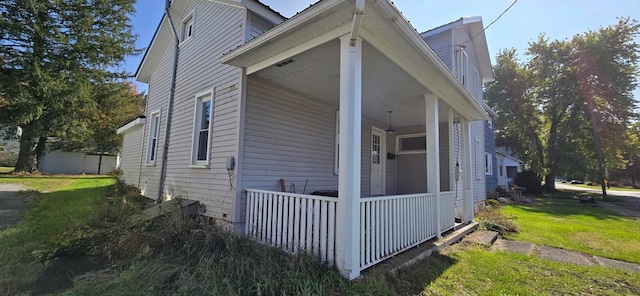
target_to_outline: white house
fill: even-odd
[[[475,126],[490,118],[481,106],[481,81],[489,78],[484,58],[486,46],[483,35],[466,44],[464,66],[460,67],[438,56],[389,0],[365,1],[322,0],[288,20],[256,0],[172,0],[136,74],[136,80],[150,84],[145,116],[118,130],[124,137],[121,168],[125,182],[139,187],[145,196],[165,200],[180,197],[198,200],[206,209],[204,214],[239,232],[290,251],[306,250],[335,265],[349,280],[358,276],[362,270],[453,228],[458,200],[458,215],[465,223],[473,220],[474,202],[481,203],[484,198],[483,128]],[[477,24],[452,29],[454,33],[473,34]],[[337,191],[338,198],[308,194],[320,190]]]
[[[498,171],[498,186],[503,188],[508,189],[509,183],[513,182],[515,177],[517,173],[521,172],[521,160],[519,159],[517,154],[507,147],[496,147],[496,152]]]

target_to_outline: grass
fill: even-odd
[[[11,173],[14,169],[13,167],[4,167],[0,166],[0,174],[7,174]]]
[[[44,262],[34,259],[34,254],[41,251],[46,252],[54,242],[56,236],[66,231],[85,224],[94,217],[106,188],[115,182],[111,178],[42,178],[22,177],[20,178],[0,178],[0,183],[19,183],[36,190],[46,191],[46,194],[38,191],[22,193],[34,195],[34,203],[17,226],[0,230],[0,259],[3,263],[0,267],[0,294],[10,295],[23,290],[32,282],[45,267]]]
[[[533,256],[492,251],[476,246],[453,246],[395,274],[382,274],[374,269],[366,278],[348,283],[333,269],[303,254],[292,256],[277,249],[258,244],[247,238],[229,233],[203,219],[186,219],[178,214],[146,223],[133,223],[126,212],[111,216],[106,215],[102,210],[118,208],[104,202],[104,195],[113,181],[106,178],[44,178],[22,177],[9,183],[19,181],[33,188],[46,188],[50,193],[38,193],[35,204],[19,226],[0,231],[0,295],[23,294],[43,270],[44,263],[33,258],[32,251],[58,246],[60,237],[70,240],[69,249],[84,236],[74,236],[87,225],[94,225],[86,231],[99,231],[106,236],[96,236],[91,246],[100,245],[100,249],[93,249],[112,259],[113,268],[104,275],[77,282],[73,288],[63,291],[62,295],[243,295],[248,294],[275,295],[493,295],[640,295],[640,273],[632,273],[596,266],[584,267],[546,261]],[[592,223],[596,235],[600,229],[606,233],[621,224],[606,225],[629,220],[597,207],[576,207],[577,202],[565,196],[550,198],[536,198],[534,205],[501,207],[501,211],[516,216],[521,232],[515,236],[572,230],[558,229],[527,228],[525,224],[541,223],[539,227],[559,227],[555,224]],[[98,228],[90,221],[97,219],[111,221]],[[534,215],[541,215],[548,222],[535,222]],[[610,246],[615,253],[629,245]],[[617,240],[608,243],[614,245],[621,243]],[[558,223],[555,219],[570,219]],[[11,178],[0,178],[1,183]],[[84,244],[75,244],[80,247],[89,247]]]
[[[432,256],[412,267],[403,270],[389,279],[397,294],[406,295],[578,295],[640,295],[640,273],[632,273],[595,266],[585,267],[547,261],[534,256],[502,252],[492,252],[481,247],[467,247],[455,246],[445,253]]]
[[[577,199],[577,194],[570,192],[560,192],[543,197],[533,197],[533,204],[510,205],[502,207],[502,212],[516,217],[515,223],[519,226],[520,232],[512,236],[513,239],[572,250],[594,255],[636,263],[640,263],[640,222],[596,205],[580,204]]]

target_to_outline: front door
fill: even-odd
[[[385,159],[384,154],[384,131],[374,129],[372,130],[371,147],[371,184],[370,195],[373,196],[383,195],[384,167],[384,163]]]

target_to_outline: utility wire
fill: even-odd
[[[508,7],[494,20],[485,27],[484,27],[482,31],[478,33],[465,42],[461,43],[462,44],[466,43],[467,42],[472,41],[479,35],[483,33],[492,25],[497,21],[508,11],[516,4],[518,0],[514,0],[512,4]]]

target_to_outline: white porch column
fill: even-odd
[[[456,161],[454,147],[454,116],[453,109],[449,107],[448,112],[448,140],[449,161],[448,165],[449,169],[449,185],[450,191],[454,191],[456,186],[455,173],[456,175],[455,168],[455,163]]]
[[[339,183],[338,189],[339,195],[337,206],[336,243],[336,264],[341,274],[349,279],[354,279],[360,275],[359,251],[360,247],[360,233],[361,163],[361,113],[362,101],[361,97],[362,83],[361,67],[362,59],[362,40],[358,38],[353,46],[349,45],[352,37],[348,35],[340,38],[340,114]]]
[[[463,147],[462,151],[463,155],[463,171],[464,175],[463,180],[463,189],[464,187],[463,196],[463,205],[464,221],[469,222],[473,222],[473,190],[472,181],[473,175],[471,161],[471,147],[470,126],[470,122],[464,119],[461,119],[460,122],[462,129],[462,136],[463,140],[462,143]]]
[[[431,95],[425,95],[425,115],[426,139],[426,161],[427,183],[427,192],[434,193],[436,201],[436,217],[437,237],[441,238],[441,232],[440,191],[440,173],[439,140],[439,133],[438,100],[437,96],[429,94]]]

